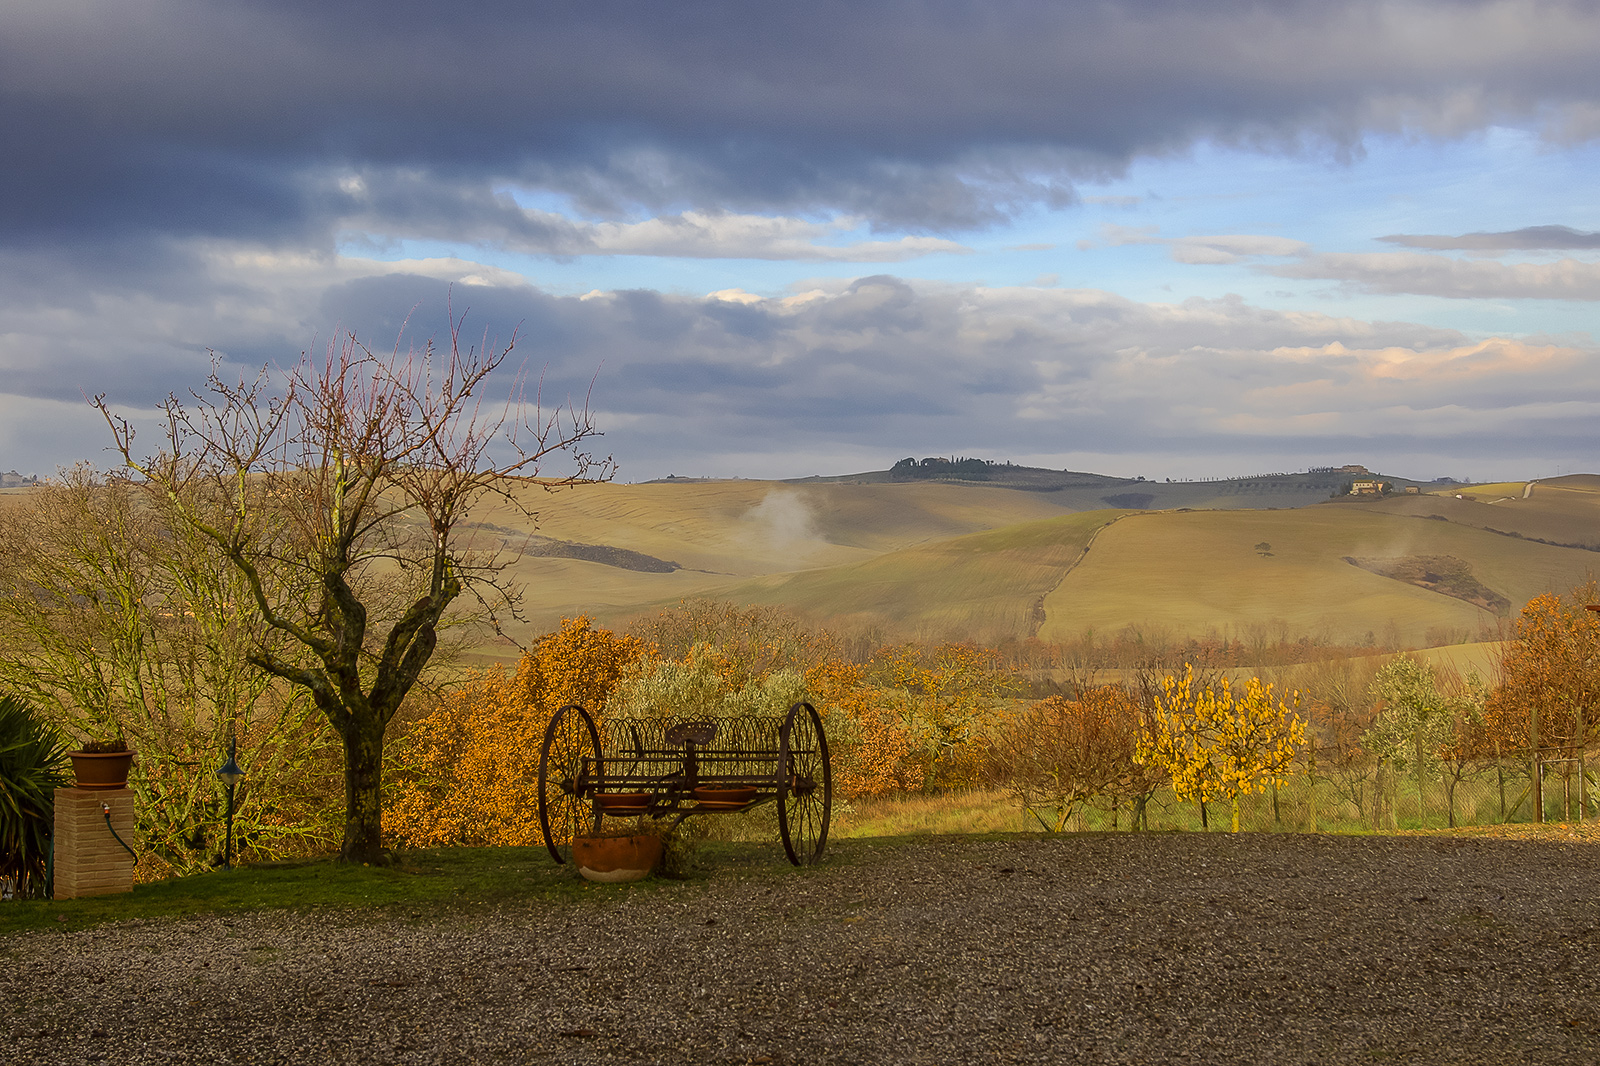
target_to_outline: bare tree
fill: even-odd
[[[343,741],[346,814],[341,856],[346,863],[383,861],[381,774],[385,729],[433,656],[447,608],[467,590],[498,628],[500,611],[515,611],[514,596],[502,580],[505,559],[475,549],[460,527],[474,505],[495,494],[520,507],[510,477],[539,477],[544,461],[564,457],[570,466],[561,477],[540,479],[546,487],[611,476],[612,460],[594,458],[582,445],[597,432],[587,407],[564,403],[549,411],[525,395],[525,374],[517,373],[504,401],[487,402],[490,379],[516,345],[460,347],[460,321],[452,316],[448,353],[432,344],[380,358],[351,333],[330,343],[323,361],[306,354],[277,379],[264,370],[252,379],[224,380],[217,357],[204,388],[163,403],[163,446],[147,458],[134,452],[134,428],[96,397],[123,460],[150,490],[163,496],[175,521],[210,540],[246,584],[258,626],[247,657],[258,668],[306,689]]]
[[[230,735],[236,735],[249,774],[235,818],[237,833],[261,857],[281,857],[328,844],[331,819],[305,816],[326,781],[332,736],[303,698],[287,698],[289,686],[258,670],[240,669],[254,629],[246,586],[208,540],[171,521],[170,508],[125,478],[103,478],[85,463],[60,472],[14,507],[0,509],[0,685],[23,697],[74,739],[125,739],[141,754],[130,778],[147,872],[169,869],[181,873],[207,868],[221,851],[224,819],[214,769]]]

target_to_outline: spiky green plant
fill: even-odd
[[[65,746],[53,728],[36,715],[30,706],[9,696],[0,696],[0,877],[11,881],[18,899],[44,895],[46,866],[52,832],[54,789],[70,784],[70,772]]]

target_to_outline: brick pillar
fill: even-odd
[[[119,835],[132,846],[134,826],[133,792],[129,789],[99,790],[60,788],[54,792],[54,898],[58,900],[131,891],[135,861],[107,828],[102,803],[111,807],[111,824]]]

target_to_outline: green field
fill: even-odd
[[[584,613],[611,624],[687,597],[739,597],[755,578],[757,600],[761,586],[804,571],[823,571],[866,563],[900,550],[1063,514],[1066,509],[1056,494],[947,483],[795,485],[753,481],[589,485],[550,493],[526,486],[519,497],[538,514],[538,535],[567,541],[608,545],[676,563],[682,568],[668,573],[643,573],[579,560],[522,556],[510,571],[528,590],[528,616],[535,630],[550,628],[563,617]],[[477,517],[488,526],[531,532],[528,521],[504,504]],[[519,537],[487,529],[480,534],[487,545],[516,549]]]
[[[890,553],[861,564],[788,575],[727,590],[739,602],[783,604],[804,614],[847,627],[871,627],[926,639],[973,639],[988,642],[1031,634],[1044,619],[1046,597],[1081,556],[1094,535],[1122,512],[1094,511],[1021,524]]]
[[[1505,598],[1513,611],[1541,591],[1569,589],[1599,567],[1596,553],[1516,539],[1453,523],[1336,505],[1287,511],[1226,511],[1146,514],[1126,517],[1103,531],[1086,557],[1046,599],[1041,638],[1062,640],[1092,629],[1103,631],[1133,626],[1179,634],[1213,633],[1238,637],[1261,625],[1291,639],[1303,635],[1339,643],[1385,642],[1425,647],[1497,631],[1504,615],[1451,596],[1352,565],[1347,558],[1378,562],[1446,557],[1464,563],[1478,584]]]

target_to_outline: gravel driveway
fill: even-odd
[[[774,875],[723,871],[704,881],[606,889],[580,901],[486,910],[463,904],[442,915],[264,914],[121,924],[77,933],[28,934],[0,942],[0,1062],[433,1063],[1348,1063],[1600,1063],[1600,844],[1540,841],[1271,835],[1125,834],[1008,841],[943,839],[917,844],[846,842],[836,860],[815,870]]]

